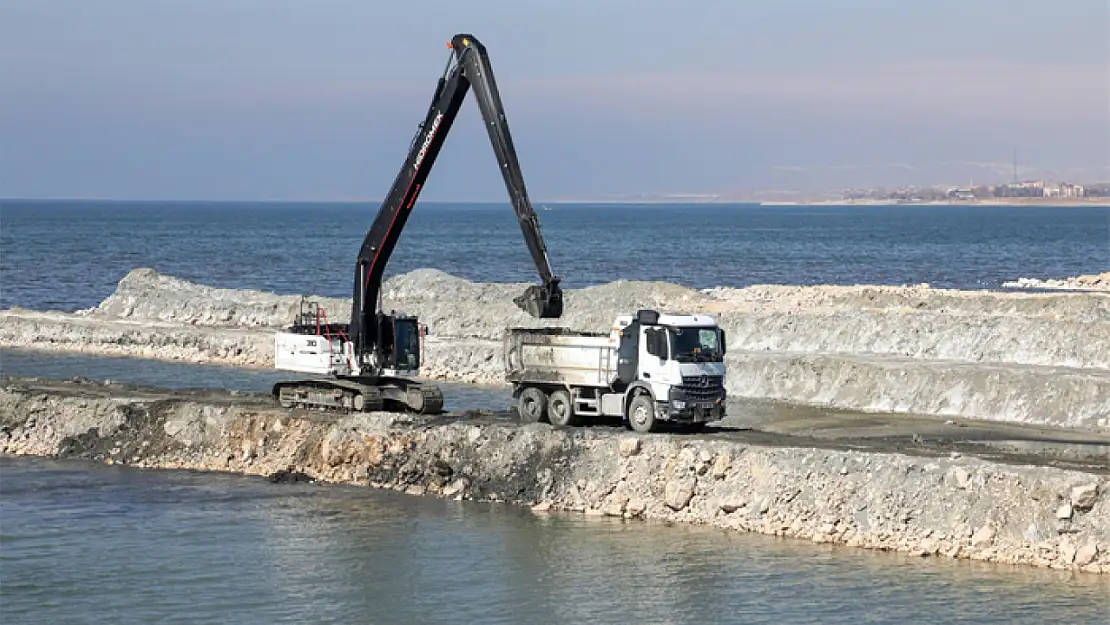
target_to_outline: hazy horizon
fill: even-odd
[[[530,194],[537,202],[640,195],[713,194],[740,197],[771,190],[815,191],[864,186],[1007,181],[1016,147],[1020,175],[1087,182],[1110,179],[1110,65],[1107,46],[1110,9],[1102,0],[1069,0],[1066,11],[1023,0],[937,1],[926,5],[850,0],[832,5],[814,0],[739,3],[716,0],[692,8],[664,2],[532,3],[525,6],[499,0],[470,7],[435,1],[410,7],[366,5],[348,0],[312,3],[251,0],[160,5],[128,0],[99,2],[9,0],[0,17],[0,197],[198,200],[380,201],[395,176],[448,55],[444,42],[457,32],[472,32],[488,46]],[[474,102],[468,99],[421,196],[426,201],[504,201],[505,191]]]

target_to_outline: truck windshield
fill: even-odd
[[[681,362],[719,362],[724,359],[720,349],[719,334],[717,328],[697,327],[670,327],[668,332],[671,342],[671,357],[675,360]]]

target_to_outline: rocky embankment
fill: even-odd
[[[273,480],[305,479],[391,488],[418,495],[507,502],[530,506],[538,513],[556,511],[705,524],[738,530],[867,548],[1103,573],[1110,573],[1110,486],[1104,476],[1049,467],[1003,465],[972,457],[918,457],[900,454],[753,444],[738,436],[637,435],[618,428],[556,429],[544,424],[521,424],[513,419],[464,414],[447,418],[378,413],[330,419],[324,414],[281,410],[264,398],[224,393],[176,393],[111,384],[7,380],[0,392],[0,453],[93,459],[141,467],[197,469],[271,476]]]
[[[918,286],[760,286],[695,290],[667,283],[622,281],[565,292],[565,316],[557,320],[534,320],[511,303],[526,285],[474,283],[431,270],[419,270],[391,278],[384,286],[384,308],[417,314],[431,329],[425,357],[427,377],[468,382],[499,382],[502,378],[499,341],[506,326],[562,325],[581,330],[607,331],[616,315],[641,308],[714,313],[728,332],[728,389],[732,397],[765,398],[855,410],[899,412],[1080,427],[1106,427],[1110,421],[1110,292],[1036,293],[944,290]],[[21,310],[0,311],[0,346],[74,351],[265,367],[271,367],[273,331],[291,322],[300,297],[207,287],[138,268],[122,279],[116,291],[96,308],[69,314]],[[350,300],[316,298],[334,321],[347,321]]]

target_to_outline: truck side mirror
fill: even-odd
[[[719,337],[720,345],[720,353],[722,354],[726,353],[726,333],[724,329],[719,329],[720,339]]]

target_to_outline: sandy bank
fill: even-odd
[[[898,411],[1033,423],[1097,426],[1110,420],[1110,293],[1024,293],[945,290],[924,286],[760,286],[695,290],[667,283],[621,281],[567,292],[564,318],[538,322],[516,308],[511,301],[525,285],[474,283],[428,269],[393,277],[384,284],[384,307],[417,314],[430,328],[425,371],[433,379],[489,383],[502,381],[499,339],[507,326],[563,325],[582,330],[606,331],[616,314],[646,308],[708,312],[717,316],[729,334],[729,393],[735,397],[768,398],[870,411]],[[253,291],[218,289],[139,269],[127,275],[113,294],[95,308],[72,314],[14,310],[0,312],[0,345],[266,367],[272,367],[272,331],[290,322],[300,298]],[[346,321],[349,300],[317,298],[333,320]]]
[[[264,399],[225,393],[175,393],[115,385],[16,381],[0,389],[0,449],[3,453],[90,458],[143,467],[203,469],[266,475],[288,469],[324,481],[392,488],[414,494],[517,503],[545,510],[710,524],[725,528],[877,549],[1104,573],[1110,572],[1110,484],[1100,475],[1048,467],[1003,465],[973,457],[919,457],[897,454],[749,443],[729,436],[634,435],[619,428],[555,430],[549,426],[474,415],[427,418],[381,412],[334,420],[325,416],[280,410]]]

